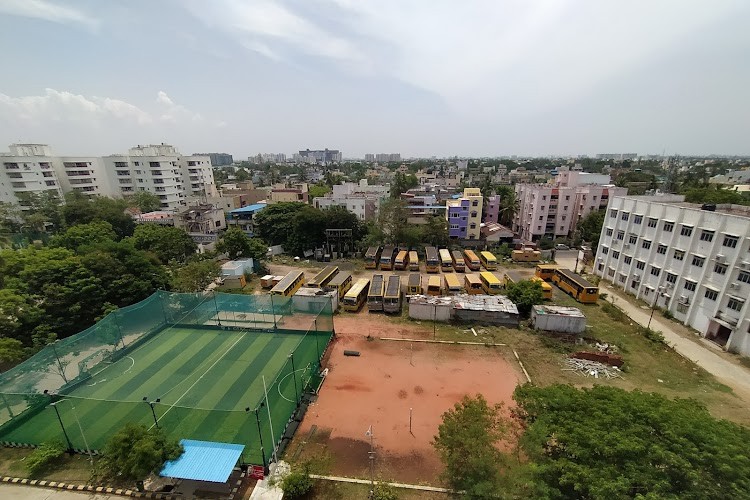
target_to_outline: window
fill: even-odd
[[[566,215],[562,215],[561,218],[562,221],[565,221],[566,219]]]
[[[657,254],[664,255],[666,254],[667,250],[667,246],[660,244],[659,244],[657,248]]]
[[[459,225],[457,224],[451,224],[450,227],[450,229],[455,230],[459,228]]]
[[[658,277],[661,271],[661,269],[657,267],[653,266],[651,266],[650,270],[650,274]]]
[[[648,224],[647,222],[648,227],[655,228],[657,225],[657,219],[655,218],[651,218],[651,216],[648,220]]]
[[[613,229],[609,228],[607,228],[606,231],[606,236],[607,236],[611,237],[613,233]]]
[[[643,290],[643,295],[646,297],[648,297],[651,290],[647,285]]]
[[[542,198],[542,200],[546,200],[547,196],[545,195],[543,195]]]
[[[750,283],[750,273],[744,271],[740,271],[737,280],[741,282],[748,283]]]
[[[681,232],[681,236],[685,236],[690,237],[692,234],[693,229],[692,226],[684,225],[682,225]]]
[[[629,212],[622,212],[621,216],[621,220],[626,221],[630,220],[629,219]]]
[[[541,210],[545,210],[546,207],[545,206],[541,206]]]
[[[707,288],[704,295],[707,299],[714,301],[716,301],[716,300],[718,296],[718,292],[714,290],[710,289]]]
[[[675,284],[677,280],[677,275],[669,272],[667,272],[666,275],[666,281],[669,283]]]
[[[727,235],[724,238],[722,245],[725,247],[734,248],[736,248],[738,240],[738,237]]]
[[[609,216],[612,218],[616,218],[617,214],[618,211],[615,209],[611,209],[609,213]]]
[[[705,258],[695,255],[694,255],[692,259],[692,265],[698,267],[703,267],[703,266],[705,262]]]
[[[639,270],[644,270],[645,268],[645,262],[643,261],[638,260],[636,263],[636,268]]]
[[[566,201],[569,201],[570,197],[569,195],[566,195],[565,198]]]
[[[637,242],[637,236],[635,235],[629,235],[629,243],[632,244],[636,244]]]
[[[627,264],[631,264],[632,260],[632,257],[628,256],[625,256],[624,259],[624,263]]]
[[[673,258],[677,260],[682,261],[684,258],[685,252],[681,250],[676,250],[675,249]]]
[[[642,248],[645,249],[650,249],[651,245],[652,242],[644,239],[642,242]]]
[[[672,222],[664,222],[663,229],[666,232],[672,232],[674,228],[674,223]]]
[[[601,252],[603,255],[607,255],[608,253],[608,247],[602,245]]]
[[[683,287],[689,291],[695,291],[697,286],[697,282],[689,280],[686,280]]]
[[[634,221],[633,219],[634,224],[642,224],[643,219],[643,215],[634,215]]]
[[[720,264],[715,264],[714,269],[714,273],[721,275],[725,275],[727,271],[728,267],[726,265]]]
[[[602,263],[599,263],[598,266],[598,270],[601,271],[603,270],[604,266]]]
[[[539,219],[540,221],[543,220],[543,216],[539,216]]]
[[[566,204],[563,208],[564,211],[567,211],[568,210],[568,206]]]
[[[612,254],[612,258],[615,259],[619,259],[620,253],[619,251],[613,251]]]
[[[623,241],[622,240],[624,239],[624,231],[618,231],[617,235],[616,236],[617,240]]]
[[[702,230],[700,238],[701,241],[705,241],[710,242],[713,240],[714,235],[714,231]]]
[[[619,282],[624,283],[626,279],[626,275],[622,274],[620,274],[618,278]]]
[[[608,271],[608,276],[613,277],[615,273],[615,269],[611,268],[609,268]]]
[[[727,304],[727,307],[735,311],[740,311],[744,305],[744,301],[738,300],[740,299],[730,298]]]

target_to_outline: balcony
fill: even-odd
[[[717,311],[715,319],[722,321],[726,323],[732,327],[736,327],[739,322],[739,314],[734,312],[730,310],[725,310],[723,311]]]

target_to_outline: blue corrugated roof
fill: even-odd
[[[161,477],[166,477],[223,483],[227,481],[233,469],[237,463],[245,446],[240,444],[221,443],[184,439],[179,442],[184,448],[184,453],[180,458],[174,461],[167,462],[160,473]]]
[[[266,207],[268,205],[264,203],[257,203],[259,204],[254,204],[244,207],[230,211],[230,213],[241,213],[254,212],[262,209]]]

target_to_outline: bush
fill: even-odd
[[[296,498],[300,498],[307,494],[313,487],[313,479],[310,477],[308,468],[306,467],[301,470],[290,472],[283,480],[281,486],[284,496],[292,499]]]
[[[630,321],[627,315],[620,309],[614,305],[608,302],[604,302],[601,306],[602,310],[612,319],[617,322],[626,323]]]
[[[674,319],[674,315],[667,309],[664,309],[662,312],[664,318],[669,319]]]
[[[382,483],[378,482],[374,486],[372,498],[375,500],[397,500],[398,496],[395,488],[386,483]]]
[[[25,460],[25,466],[30,475],[33,477],[50,468],[64,455],[66,448],[64,444],[59,440],[55,440],[43,444],[34,450]]]
[[[644,337],[650,341],[658,344],[662,344],[666,345],[665,339],[663,335],[660,331],[656,331],[649,328],[640,328],[639,331]]]

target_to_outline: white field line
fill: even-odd
[[[242,331],[237,340],[217,359],[211,364],[191,386],[186,389],[184,393],[158,418],[157,417],[157,421],[161,420],[169,411],[178,404],[180,400],[186,396],[198,382],[200,382],[205,375],[234,348],[234,346],[242,340],[244,336],[245,331]],[[152,429],[155,424],[151,426]]]

